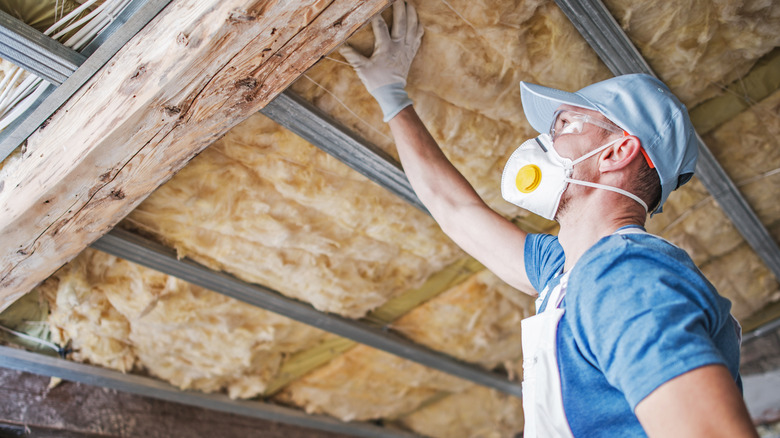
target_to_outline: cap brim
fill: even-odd
[[[553,115],[561,103],[593,110],[597,110],[595,107],[582,97],[576,94],[552,88],[542,86],[521,81],[520,83],[522,103],[526,118],[534,129],[541,133],[547,133],[552,122]]]

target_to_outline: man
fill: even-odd
[[[646,75],[619,76],[572,93],[521,82],[523,109],[531,125],[543,135],[524,143],[508,160],[501,183],[503,196],[511,202],[560,223],[559,236],[529,235],[489,208],[459,172],[450,164],[418,117],[404,89],[409,67],[423,35],[414,8],[395,2],[392,37],[381,17],[374,20],[375,48],[370,59],[345,46],[341,51],[380,105],[393,134],[406,173],[416,193],[446,233],[463,248],[508,283],[522,290],[538,290],[537,315],[523,322],[525,436],[682,436],[757,436],[741,398],[739,373],[739,327],[729,314],[730,303],[719,295],[682,250],[643,230],[648,212],[659,212],[670,192],[691,178],[697,155],[697,141],[685,108],[660,81]]]

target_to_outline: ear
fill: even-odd
[[[599,159],[599,170],[602,172],[616,171],[624,168],[633,162],[638,159],[644,159],[641,152],[641,144],[638,138],[632,135],[628,135],[621,138],[612,145],[603,151]]]

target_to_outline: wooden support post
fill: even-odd
[[[390,0],[369,0],[358,2],[343,0],[254,1],[240,0],[175,0],[129,42],[45,124],[29,138],[22,154],[10,157],[0,170],[0,308],[5,308],[110,229],[161,184],[170,178],[200,151],[227,132],[233,126],[259,110],[309,68],[389,4]]]

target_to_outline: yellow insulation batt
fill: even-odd
[[[606,0],[605,3],[653,69],[686,105],[692,106],[722,92],[721,88],[745,75],[757,59],[780,44],[780,2],[773,0],[680,0],[673,1]]]
[[[410,312],[391,325],[416,342],[447,353],[461,359],[491,368],[501,364],[513,375],[519,375],[521,367],[520,320],[533,314],[533,298],[509,287],[488,271],[481,271],[467,280]],[[451,386],[450,379],[440,373],[366,347],[358,347],[288,386],[276,399],[281,401],[298,405],[311,413],[327,413],[345,420],[382,418],[402,415],[441,391],[459,392],[463,385]]]
[[[574,90],[610,75],[554,3],[541,1],[513,2],[459,0],[447,1],[412,2],[417,6],[425,31],[420,49],[411,67],[407,88],[417,111],[449,158],[490,205],[507,215],[529,215],[504,201],[500,196],[499,183],[503,167],[510,154],[526,139],[537,135],[526,122],[522,110],[519,87],[521,79]],[[360,83],[356,75],[335,51],[304,74],[293,86],[294,90],[366,138],[392,154],[396,152],[378,106]],[[369,26],[349,41],[363,53],[371,53],[373,37]]]
[[[780,192],[780,98],[780,91],[775,93],[711,132],[705,139],[719,162],[723,163],[732,179],[776,241],[780,241],[780,204],[777,197]],[[742,315],[747,316],[761,309],[769,303],[780,301],[780,285],[775,277],[766,268],[752,249],[743,244],[728,257],[711,267],[705,265],[703,269],[711,280],[728,284],[746,305]]]
[[[270,287],[326,311],[357,318],[411,288],[463,255],[427,216],[262,116],[256,115],[232,129],[138,207],[120,226],[150,234],[200,263]],[[51,302],[50,322],[56,340],[73,340],[75,359],[123,370],[145,370],[180,387],[211,391],[226,390],[233,398],[260,395],[287,356],[314,346],[326,336],[319,331],[104,254],[88,250],[41,286]],[[407,87],[418,112],[447,155],[492,207],[506,215],[547,230],[552,226],[500,199],[500,174],[509,155],[526,139],[536,135],[522,113],[518,83],[521,79],[572,91],[611,75],[552,1],[435,0],[414,2],[426,31],[420,51],[413,64]],[[430,436],[514,436],[523,428],[519,400],[360,345],[287,387],[276,400],[347,420],[395,418],[414,430]],[[653,2],[621,0],[607,3],[660,76],[690,105],[705,99],[747,71],[756,59],[780,43],[777,0]],[[411,339],[460,358],[492,368],[500,364],[517,375],[520,353],[519,320],[531,314],[532,300],[484,271],[412,312],[392,325]],[[745,317],[778,296],[777,284],[698,180],[672,195],[663,214],[654,217],[647,227],[686,249],[723,294],[732,299],[736,316]],[[777,147],[778,94],[751,113],[713,132],[706,140],[776,237],[780,236],[776,195],[779,182]],[[341,56],[334,52],[319,62],[292,86],[295,91],[392,155],[397,154],[378,107]],[[362,52],[370,53],[373,40],[369,26],[349,41]]]
[[[466,381],[381,351],[359,345],[322,367],[294,382],[273,398],[279,402],[301,406],[309,413],[325,413],[347,421],[395,417],[409,413],[428,400],[439,395],[441,391],[457,393],[472,385]]]
[[[230,396],[246,398],[260,394],[274,377],[283,358],[292,353],[312,346],[322,339],[325,333],[305,325],[140,266],[94,250],[88,249],[45,282],[40,288],[50,300],[51,313],[49,318],[54,340],[61,343],[72,340],[73,359],[126,371],[136,366],[183,389],[195,389],[210,392],[226,389]]]
[[[168,183],[161,187],[134,211],[123,225],[151,232],[176,249],[180,256],[187,256],[215,269],[228,271],[246,280],[268,286],[288,296],[312,303],[317,309],[356,318],[381,305],[391,297],[421,284],[428,276],[463,255],[430,218],[338,161],[260,115],[255,115],[235,128],[196,158]]]
[[[418,433],[426,436],[438,438],[508,438],[519,436],[523,429],[523,416],[521,400],[492,389],[475,385],[460,393],[451,395],[439,401],[423,407],[417,411],[400,419],[401,423]]]
[[[500,364],[507,363],[507,368],[513,369],[512,362],[521,359],[521,344],[520,321],[534,314],[534,298],[508,286],[489,271],[485,270],[473,276],[467,281],[410,312],[392,324],[392,327],[417,342],[469,362],[478,363],[488,368],[493,368]]]

